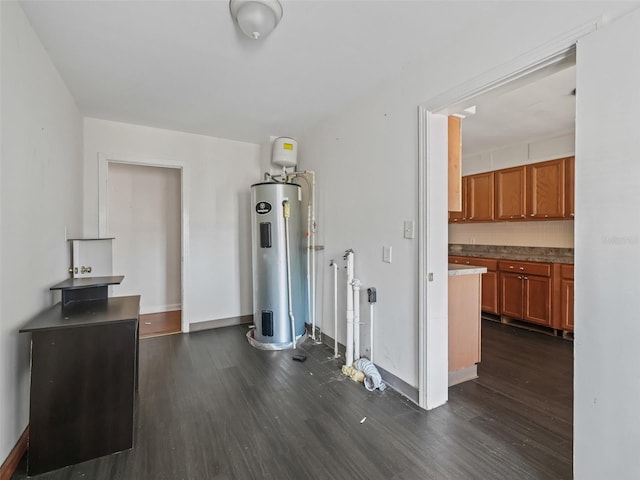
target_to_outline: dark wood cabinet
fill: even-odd
[[[525,166],[506,169],[495,171],[495,218],[498,220],[508,220],[521,219],[525,218],[526,208],[526,187]]]
[[[133,447],[133,425],[134,405],[138,371],[138,323],[140,296],[107,298],[107,284],[118,283],[118,277],[100,277],[106,279],[97,285],[89,283],[95,279],[71,279],[52,288],[63,290],[63,301],[45,310],[28,322],[20,331],[31,333],[31,375],[28,460],[27,469],[29,476],[36,475]]]
[[[492,221],[494,218],[494,171],[473,175],[467,176],[467,220],[473,222],[481,222]]]
[[[526,166],[527,188],[526,198],[527,216],[532,219],[560,219],[565,217],[565,158],[532,164]]]

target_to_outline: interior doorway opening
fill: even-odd
[[[421,224],[419,230],[419,403],[423,408],[432,409],[447,402],[448,392],[448,322],[447,307],[437,299],[448,299],[447,279],[448,275],[447,259],[449,238],[447,206],[448,194],[447,182],[442,181],[447,177],[448,129],[448,115],[464,113],[480,96],[488,97],[515,90],[533,81],[575,65],[575,38],[559,41],[555,46],[547,46],[539,52],[532,53],[528,60],[520,59],[485,76],[477,78],[419,106],[419,216]]]
[[[188,240],[188,206],[185,195],[185,168],[180,162],[148,161],[143,159],[115,158],[99,156],[99,195],[100,235],[114,236],[113,259],[114,271],[118,271],[125,276],[124,282],[115,293],[119,295],[141,295],[140,324],[141,336],[152,336],[189,331],[188,306],[185,301]]]

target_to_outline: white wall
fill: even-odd
[[[113,241],[113,273],[125,276],[126,280],[120,285],[113,287],[113,296],[141,295],[140,314],[153,313],[181,309],[181,170],[174,168],[154,167],[114,163],[108,163],[108,178],[107,235],[115,237]]]
[[[184,300],[190,323],[247,315],[252,314],[250,216],[249,189],[251,184],[260,181],[260,145],[89,118],[85,118],[85,187],[84,217],[85,235],[97,235],[99,227],[98,202],[98,154],[114,160],[180,162],[185,168],[185,180],[188,186],[184,193],[187,197],[189,230],[188,234],[189,276],[184,283],[187,289]]]
[[[574,221],[545,221],[543,222],[506,222],[449,224],[449,244],[469,244],[574,248]],[[467,175],[527,164],[574,155],[575,149],[575,133],[571,133],[521,144],[505,146],[486,152],[463,156],[462,167],[463,175]]]
[[[499,67],[560,36],[591,22],[605,7],[584,2],[578,10],[570,3],[547,3],[548,12],[540,13],[537,2],[528,4],[500,2],[487,6],[487,15],[482,19],[487,34],[476,38],[466,38],[462,33],[431,49],[431,57],[424,63],[408,66],[404,72],[354,104],[346,105],[342,113],[327,120],[299,138],[301,168],[317,170],[319,187],[327,192],[319,205],[324,221],[319,227],[320,241],[326,246],[325,259],[340,259],[346,247],[356,250],[357,276],[368,286],[377,286],[379,294],[376,346],[376,363],[413,386],[418,385],[417,240],[403,239],[403,220],[416,219],[418,196],[417,105],[439,96],[453,87]],[[393,245],[393,264],[382,263],[382,245]],[[331,321],[325,315],[324,328],[329,335],[335,335]],[[324,312],[331,312],[330,295],[324,295]],[[346,328],[342,324],[337,337],[344,343]],[[327,274],[324,290],[330,292]],[[506,37],[518,40],[505,42]],[[440,228],[447,229],[446,221]],[[341,300],[340,312],[345,305]]]
[[[640,332],[637,309],[640,287],[638,276],[640,269],[640,137],[637,132],[640,103],[640,59],[635,50],[640,43],[640,11],[636,12],[597,32],[577,44],[577,80],[576,157],[576,214],[575,393],[574,423],[575,475],[576,479],[640,479],[640,458],[638,454],[638,441],[640,433],[640,382],[638,352]]]
[[[1,139],[0,262],[1,266],[0,293],[0,464],[4,461],[28,423],[29,395],[29,334],[18,334],[18,330],[34,315],[53,302],[48,287],[68,277],[70,247],[65,240],[65,230],[71,234],[80,232],[82,219],[82,121],[74,101],[32,29],[18,4],[14,2],[0,2],[1,31]]]

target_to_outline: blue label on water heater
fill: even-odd
[[[265,214],[269,213],[272,209],[272,207],[270,203],[266,202],[260,202],[256,204],[256,212],[259,214]]]

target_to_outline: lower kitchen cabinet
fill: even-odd
[[[449,263],[479,266],[487,268],[487,272],[482,274],[481,293],[481,311],[499,315],[499,296],[498,294],[499,290],[497,270],[497,265],[498,261],[496,259],[460,256],[448,256]]]
[[[532,262],[516,262],[500,261],[498,263],[501,291],[500,314],[516,319],[527,321],[549,327],[553,327],[552,304],[552,289],[551,264]]]
[[[562,264],[560,267],[560,328],[565,331],[574,332],[574,266],[569,264]]]

